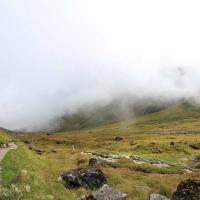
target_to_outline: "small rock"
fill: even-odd
[[[137,143],[132,141],[128,144],[132,145],[136,145]]]
[[[22,142],[24,142],[26,144],[31,144],[31,141],[29,140],[22,140]]]
[[[116,136],[115,139],[115,141],[119,141],[123,140],[123,138],[118,136]]]
[[[97,165],[105,165],[107,163],[104,159],[98,158],[91,158],[89,161],[89,166],[93,166],[93,167]]]
[[[62,179],[64,182],[65,187],[71,189],[80,187],[91,188],[91,189],[95,188],[99,188],[106,183],[106,179],[103,173],[100,169],[90,168],[80,168],[78,169],[73,169],[61,175]]]
[[[200,155],[199,155],[195,157],[194,162],[198,165],[196,166],[200,166]]]
[[[40,155],[46,151],[44,151],[42,150],[34,147],[29,146],[29,149]]]
[[[31,187],[28,185],[25,186],[25,191],[28,193],[32,192],[31,191]]]
[[[62,177],[60,175],[57,179],[58,182],[62,182]]]
[[[174,192],[172,196],[172,200],[200,200],[200,180],[192,179],[187,179],[189,180],[182,181],[178,186],[176,192]]]
[[[22,176],[26,176],[28,172],[28,171],[24,169],[25,170],[21,170],[21,174]]]
[[[79,200],[126,200],[127,194],[124,193],[116,189],[114,189],[110,187],[107,185],[102,185],[104,186],[97,191],[93,193],[88,196],[84,196],[80,198],[76,199]]]
[[[176,144],[174,142],[170,142],[170,146],[171,144],[172,146]]]
[[[161,194],[151,193],[149,199],[150,200],[170,200],[164,196],[160,195]]]
[[[50,195],[47,195],[47,200],[54,200],[54,196]]]
[[[200,143],[193,143],[195,144],[190,144],[189,146],[194,149],[199,150],[200,150]]]

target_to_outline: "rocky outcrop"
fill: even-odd
[[[83,196],[83,197],[76,199],[79,200],[126,200],[127,195],[124,193],[116,189],[114,189],[108,186],[109,185],[105,185],[97,191],[87,196]]]
[[[100,169],[90,168],[81,168],[77,169],[73,169],[67,172],[62,175],[61,176],[64,183],[65,187],[71,189],[80,187],[91,188],[89,189],[99,188],[105,184],[106,183],[106,179],[103,173]]]
[[[183,181],[179,184],[177,189],[176,192],[174,192],[172,196],[172,200],[200,200],[200,180],[190,179]]]
[[[149,200],[169,200],[169,199],[162,195],[154,193],[151,193],[149,197]]]

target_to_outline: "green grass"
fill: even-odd
[[[75,200],[77,197],[90,192],[82,188],[74,190],[69,190],[65,189],[62,183],[57,181],[58,176],[67,170],[78,167],[87,167],[90,156],[81,154],[81,151],[89,151],[100,154],[132,155],[141,157],[147,160],[161,161],[174,165],[171,167],[159,167],[146,164],[138,164],[126,159],[121,159],[115,162],[110,166],[99,166],[107,177],[108,183],[112,187],[120,189],[128,194],[128,200],[146,200],[150,192],[158,192],[169,197],[176,188],[180,181],[187,178],[200,178],[200,174],[193,162],[194,157],[200,154],[200,150],[194,150],[188,144],[200,142],[200,136],[195,134],[181,135],[164,135],[159,133],[168,130],[200,130],[200,110],[199,106],[184,103],[159,112],[146,115],[122,122],[105,125],[94,128],[58,133],[54,133],[50,135],[42,134],[33,134],[19,135],[17,139],[23,139],[32,140],[31,146],[39,148],[46,152],[42,155],[38,155],[34,152],[28,149],[28,145],[19,142],[17,150],[10,151],[1,163],[2,167],[2,182],[5,187],[9,187],[13,184],[23,187],[25,185],[31,185],[31,192],[26,195],[25,199],[47,199],[47,195],[52,195],[59,200]],[[194,172],[185,174],[185,168],[192,168]],[[118,142],[113,139],[117,136],[121,136],[123,140]],[[27,170],[27,176],[23,177],[20,170]],[[73,145],[76,149],[72,150]],[[169,144],[174,141],[174,144]],[[59,140],[60,144],[57,144]]]

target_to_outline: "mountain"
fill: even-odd
[[[52,124],[56,131],[61,131],[79,129],[95,127],[100,125],[118,122],[125,120],[130,119],[136,116],[140,116],[151,113],[157,112],[165,109],[177,103],[177,100],[171,100],[160,98],[159,99],[155,98],[141,98],[130,96],[124,96],[115,99],[108,103],[96,103],[84,106],[72,113],[67,113],[53,121]]]

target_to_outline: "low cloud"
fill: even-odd
[[[123,2],[118,0],[100,1],[86,0],[68,1],[60,0],[56,2],[52,0],[46,1],[30,1],[20,0],[16,2],[0,1],[0,21],[1,25],[0,40],[0,126],[12,129],[45,127],[54,117],[63,115],[66,111],[73,112],[84,104],[103,101],[108,102],[122,94],[129,94],[141,97],[162,97],[169,98],[194,97],[198,99],[200,88],[200,55],[200,30],[197,25],[200,14],[198,10],[198,1],[171,1],[163,2],[155,0],[151,1],[127,1]]]

